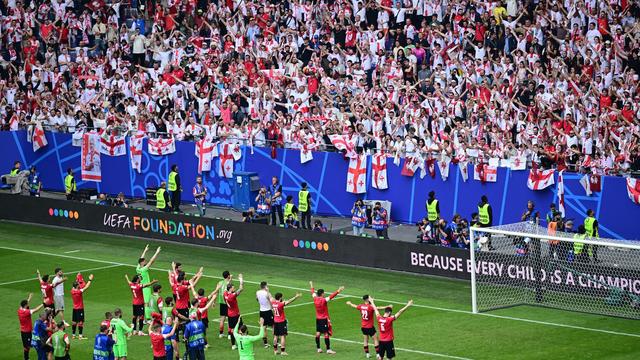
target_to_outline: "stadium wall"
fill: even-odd
[[[436,190],[443,216],[449,220],[455,212],[467,217],[476,210],[480,195],[486,194],[492,206],[496,225],[519,221],[527,200],[533,200],[543,217],[551,202],[557,202],[556,187],[552,186],[542,191],[530,191],[526,185],[528,171],[513,171],[503,168],[498,169],[497,182],[484,184],[472,179],[464,182],[456,165],[452,165],[449,178],[444,182],[437,173],[436,179],[401,176],[399,167],[387,161],[389,190],[378,190],[371,187],[371,165],[367,170],[368,193],[359,196],[345,192],[348,163],[339,153],[314,152],[312,161],[301,165],[298,150],[278,149],[275,160],[270,157],[270,149],[254,147],[252,155],[250,147],[244,147],[242,158],[235,163],[235,171],[254,171],[258,173],[263,184],[269,184],[272,175],[279,176],[285,194],[296,194],[301,182],[307,182],[312,193],[314,214],[348,216],[355,198],[387,200],[393,203],[391,213],[393,220],[408,223],[416,223],[425,213],[424,202],[429,191]],[[182,201],[192,201],[191,186],[195,181],[197,164],[193,142],[176,142],[176,153],[166,156],[148,155],[146,141],[143,147],[142,174],[131,169],[128,155],[117,157],[102,156],[103,183],[78,182],[79,188],[96,188],[101,192],[116,194],[121,191],[131,197],[145,197],[145,187],[156,187],[168,174],[170,165],[179,164],[184,191]],[[600,236],[618,239],[640,239],[640,232],[635,224],[640,217],[640,207],[628,199],[625,179],[620,177],[602,177],[602,191],[587,197],[579,182],[580,174],[565,174],[565,200],[568,217],[582,221],[588,208],[595,211],[601,227]],[[46,189],[62,191],[66,168],[73,168],[79,180],[80,162],[80,148],[71,146],[71,134],[47,132],[48,146],[34,153],[25,131],[0,132],[0,170],[8,172],[15,160],[21,160],[25,166],[36,165]],[[209,192],[209,203],[230,207],[233,202],[233,179],[220,179],[214,171],[203,176]],[[219,161],[216,157],[213,166],[215,170]]]
[[[469,280],[471,268],[468,250],[405,242],[275,227],[259,224],[252,224],[139,209],[110,207],[48,198],[38,198],[7,194],[0,194],[0,202],[8,206],[0,206],[0,219],[112,234],[154,239],[288,257],[429,275],[458,279]],[[493,278],[492,283],[514,284],[514,279],[531,288],[544,287],[546,291],[571,292],[602,296],[610,296],[609,288],[615,287],[636,295],[636,299],[640,299],[640,270],[586,263],[580,264],[569,264],[563,261],[548,261],[543,269],[536,269],[528,257],[494,253],[491,261],[478,261],[475,272],[481,277]]]

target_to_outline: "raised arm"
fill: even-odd
[[[144,267],[149,268],[150,268],[153,263],[154,263],[157,258],[157,257],[161,250],[161,247],[158,247],[156,250],[156,251],[153,256],[149,260],[146,266]]]
[[[286,306],[288,305],[303,295],[301,293],[297,293],[295,296],[290,299],[285,301],[284,304]]]
[[[347,301],[346,304],[347,305],[353,308],[357,309],[358,307],[358,306],[354,304],[350,301]]]
[[[244,286],[243,275],[241,274],[238,275],[239,283],[240,283],[239,286],[238,290],[236,291],[236,295],[240,295],[240,293],[244,290]]]
[[[85,286],[80,290],[84,292],[85,290],[89,288],[94,278],[94,275],[92,274],[89,275],[89,279],[88,281],[85,285]]]
[[[397,312],[394,316],[396,319],[400,317],[399,316],[413,304],[413,300],[409,300],[407,304]]]
[[[144,258],[149,248],[149,245],[147,244],[142,252],[140,256],[140,258]]]

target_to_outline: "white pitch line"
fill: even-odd
[[[473,360],[468,358],[438,353],[417,350],[395,347],[396,350],[406,352],[414,353],[424,355],[428,355],[436,357],[463,360]],[[332,337],[331,336],[331,340],[339,342],[359,345],[363,345],[361,341],[357,341]],[[292,331],[288,331],[289,334],[292,334],[312,338],[316,337],[315,335],[304,333]],[[252,325],[247,325],[248,327],[257,328],[259,326]]]
[[[73,250],[64,252],[66,254],[76,253],[82,251],[80,250]]]
[[[104,269],[118,267],[122,265],[116,264],[113,265],[110,265],[106,266],[87,269],[72,271],[68,272],[68,274],[75,274],[83,272],[87,272],[91,271],[100,270]],[[12,281],[8,282],[0,283],[0,286],[3,286],[12,284],[25,282],[29,281],[38,280],[38,277],[33,277],[35,278],[31,278],[25,279]]]
[[[472,311],[416,304],[415,303],[411,306],[447,312],[473,315],[477,315],[536,324],[541,325],[573,329],[607,334],[640,338],[640,334],[634,333],[628,333],[609,330],[557,323],[541,321],[530,319],[483,313],[474,314]],[[86,258],[68,255],[54,254],[47,252],[14,248],[10,247],[0,246],[1,249],[44,255],[80,260],[90,261],[100,263],[124,266],[131,267],[135,267],[135,265],[110,261]],[[302,291],[309,291],[309,289],[275,284],[270,284],[270,286],[283,288]],[[378,299],[378,301],[396,304],[405,304],[402,302]],[[202,275],[205,277],[215,279],[221,279],[221,277],[208,275]],[[342,296],[354,298],[360,298],[360,296],[343,294]],[[168,269],[154,268],[150,269],[164,272]],[[244,280],[246,283],[259,284],[260,282]]]
[[[314,304],[314,302],[304,302],[306,303],[301,303],[293,305],[289,305],[285,306],[285,311],[292,308],[303,306],[307,305]],[[261,312],[259,311],[252,311],[254,312],[250,312],[242,314],[241,315],[242,317],[246,316],[258,314]]]

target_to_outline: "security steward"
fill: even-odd
[[[290,221],[295,222],[299,221],[297,215],[299,211],[299,210],[293,203],[293,198],[290,194],[286,198],[286,203],[284,206],[284,215],[285,223],[288,223]]]
[[[12,169],[9,174],[11,176],[16,176],[19,174],[21,167],[21,162],[19,161],[15,161]]]
[[[65,187],[65,191],[66,199],[68,200],[72,200],[76,198],[77,191],[76,182],[73,174],[73,170],[70,168],[67,169],[67,174],[64,180]]]
[[[493,218],[491,205],[488,203],[488,199],[486,195],[483,195],[479,204],[478,205],[478,214],[479,220],[477,224],[480,228],[484,228],[491,227]],[[487,233],[489,251],[494,249],[491,243],[491,235]]]
[[[598,222],[594,215],[595,215],[594,211],[590,208],[587,212],[587,216],[584,221],[583,226],[584,224],[585,232],[586,236],[595,239],[599,239],[599,233]],[[589,255],[595,263],[599,262],[597,254],[598,249],[598,245],[588,244]]]
[[[157,190],[155,195],[156,197],[156,208],[160,211],[167,212],[171,210],[171,204],[169,196],[165,186],[167,186],[166,182],[161,182],[160,186]]]
[[[581,242],[577,241],[573,243],[573,260],[577,262],[589,262],[589,250],[585,248],[585,244]],[[573,237],[574,239],[579,240],[583,240],[587,237],[586,230],[584,225],[579,225],[577,233]]]
[[[311,223],[311,198],[308,191],[306,182],[301,182],[301,189],[298,194],[298,209],[301,215],[301,227],[304,229],[312,230]]]
[[[428,199],[426,202],[427,219],[430,225],[431,231],[431,238],[434,239],[437,233],[438,220],[440,219],[440,214],[439,201],[435,197],[435,191],[430,191],[428,195]]]
[[[178,166],[174,164],[171,166],[171,170],[169,174],[168,181],[168,189],[169,195],[171,199],[171,206],[173,211],[177,212],[181,212],[180,207],[182,187],[181,186],[180,177],[178,173]]]

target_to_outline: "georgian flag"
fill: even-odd
[[[346,156],[350,158],[354,158],[358,156],[355,151],[356,139],[355,135],[351,140],[346,135],[334,134],[333,135],[329,135],[329,139],[336,149],[342,151],[342,150],[346,151]]]
[[[195,148],[195,156],[198,157],[198,174],[202,174],[202,172],[207,172],[211,170],[211,164],[213,156],[213,151],[214,147],[217,147],[217,143],[213,142],[213,135],[208,135],[203,138],[197,141]]]
[[[442,179],[444,182],[448,178],[451,160],[451,158],[445,155],[443,155],[438,162],[438,168]]]
[[[435,158],[431,158],[426,160],[426,168],[430,175],[432,179],[435,178],[436,174],[436,169],[435,171],[436,165],[436,160]],[[425,178],[424,177],[421,171],[421,178]]]
[[[31,140],[33,148],[34,153],[35,152],[44,147],[48,144],[45,134],[44,130],[41,123],[37,122],[34,127],[31,136]]]
[[[232,178],[233,176],[235,158],[233,154],[233,150],[234,144],[226,143],[220,143],[220,150],[213,154],[219,158],[218,167],[218,176],[226,178]]]
[[[564,192],[565,194],[564,187],[563,174],[564,170],[559,172],[558,179],[557,187],[558,205],[559,212],[561,213],[563,219],[566,215],[565,204]]]
[[[300,163],[303,164],[313,160],[313,157],[311,149],[313,149],[314,148],[312,144],[303,144],[301,149],[300,150]]]
[[[526,168],[526,157],[524,156],[515,156],[510,158],[511,167],[510,165],[511,170],[525,170]]]
[[[382,154],[378,153],[373,155],[371,164],[372,168],[372,187],[381,190],[388,189],[387,170],[387,166],[386,164],[387,158],[386,154]]]
[[[131,168],[136,170],[139,174],[141,172],[141,168],[142,152],[143,140],[146,134],[142,131],[137,131],[134,135],[129,137],[129,150],[130,154]]]
[[[587,196],[591,196],[592,194],[592,192],[590,184],[590,179],[589,174],[585,174],[579,181]]]
[[[102,135],[100,140],[101,144],[100,149],[100,153],[111,156],[121,156],[126,154],[125,136],[107,135],[106,131]]]
[[[17,112],[14,112],[9,121],[10,129],[10,131],[15,131],[19,130],[19,125],[20,121],[19,116]]]
[[[528,178],[527,183],[527,187],[531,190],[542,190],[554,184],[554,174],[555,170],[552,169],[548,170],[531,169]]]
[[[239,144],[231,144],[232,147],[230,148],[232,156],[233,156],[235,162],[241,159],[242,154],[242,150]]]
[[[463,182],[465,182],[467,181],[469,176],[468,171],[468,165],[469,161],[465,160],[466,161],[460,161],[458,164],[458,165]]]
[[[351,157],[348,170],[347,177],[346,191],[351,193],[358,194],[366,193],[366,178],[367,166],[366,155],[359,155],[352,159]]]
[[[148,152],[153,155],[165,155],[173,153],[176,151],[175,146],[175,142],[173,138],[166,139],[160,138],[153,139],[148,139]]]
[[[404,160],[403,166],[401,171],[401,175],[405,176],[412,177],[414,176],[415,172],[420,166],[421,158],[413,157],[405,157]],[[421,162],[424,163],[424,161]]]
[[[631,178],[627,178],[626,181],[628,195],[630,200],[636,204],[640,204],[640,181],[638,181],[638,179]]]
[[[485,163],[480,163],[474,167],[474,180],[478,180],[483,183],[488,182],[497,182],[497,167],[489,165]]]

